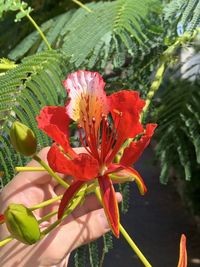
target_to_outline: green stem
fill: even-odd
[[[145,267],[152,267],[151,265],[139,249],[132,239],[125,230],[121,224],[119,224],[119,228],[122,235],[123,235],[127,242],[139,258],[141,260]],[[99,187],[98,185],[95,190],[95,191],[97,198],[102,205],[102,200]]]
[[[0,247],[4,246],[5,245],[11,241],[13,240],[12,236],[9,236],[4,239],[0,241]]]
[[[18,166],[19,167],[15,167],[15,171],[17,172],[21,172],[34,171],[45,171],[47,170],[42,167],[27,167],[29,166],[24,167]]]
[[[18,66],[16,64],[12,64],[0,63],[0,70],[8,70],[16,68]]]
[[[35,205],[30,208],[28,208],[32,211],[36,210],[37,209],[45,207],[57,201],[62,199],[63,195],[59,195],[59,196],[52,198]],[[80,197],[84,197],[84,196],[89,194],[94,191],[95,186],[92,184],[86,188],[84,187],[78,192],[76,197],[74,198]]]
[[[38,221],[39,225],[40,224],[44,221],[46,221],[50,219],[52,217],[57,214],[58,211],[56,210],[54,211],[53,211],[49,213],[44,216],[39,220]]]
[[[93,11],[82,3],[80,1],[76,0],[72,0],[72,2],[76,3],[78,5],[82,8],[86,10],[87,12],[92,13]]]
[[[55,197],[51,199],[49,199],[45,201],[35,205],[30,208],[31,211],[33,211],[37,209],[42,208],[51,204],[59,200],[64,196],[62,195]]]
[[[62,185],[64,188],[68,188],[69,187],[68,183],[67,183],[62,179],[43,161],[39,156],[35,155],[34,154],[33,159],[34,159],[43,167],[44,167],[49,174],[56,179],[58,183]]]
[[[29,14],[26,14],[27,17],[32,24],[36,29],[45,43],[49,50],[53,50],[52,49],[48,41],[40,28],[34,20]],[[24,13],[26,12],[24,10],[21,6],[20,10]]]
[[[62,218],[58,220],[52,224],[41,233],[41,238],[42,238],[46,235],[52,230],[66,218],[81,202],[84,195],[80,195],[72,201],[72,203],[68,209],[66,211]],[[60,197],[57,197],[41,203],[30,208],[30,210],[34,210],[39,207],[37,206],[43,207],[52,203],[55,201],[56,201],[62,197],[63,196],[58,196]],[[53,211],[44,216],[39,220],[38,221],[39,224],[49,219],[55,215],[57,214],[57,210],[55,211]],[[0,241],[0,247],[5,245],[14,239],[12,236],[7,236],[6,238]]]
[[[144,265],[146,267],[152,267],[152,266],[145,257],[137,246],[133,240],[126,231],[120,223],[119,228],[121,233],[124,237],[130,246],[135,252],[141,261]]]
[[[141,121],[142,121],[146,114],[149,106],[152,100],[152,99],[159,88],[161,83],[163,79],[164,74],[166,67],[165,63],[163,63],[162,60],[158,68],[153,81],[151,85],[150,89],[147,95],[146,100],[145,107],[143,108],[143,112],[141,117]]]
[[[43,237],[49,233],[51,231],[65,219],[79,204],[82,200],[83,196],[79,196],[75,199],[74,199],[71,205],[65,212],[62,218],[56,221],[44,230],[41,234],[42,238]]]

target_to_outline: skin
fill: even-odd
[[[23,267],[41,267],[46,266],[63,267],[68,265],[68,260],[71,252],[75,249],[82,245],[90,242],[100,237],[110,230],[104,211],[95,196],[96,195],[90,194],[86,199],[83,205],[79,207],[70,215],[56,228],[42,240],[35,244],[30,246],[23,244],[15,240],[0,249],[0,260],[1,266],[8,267],[14,267],[18,266]],[[0,196],[0,213],[3,213],[9,203],[20,203],[30,207],[36,204],[63,193],[64,189],[50,176],[45,172],[22,172],[15,176],[9,184],[4,189]],[[40,210],[35,211],[35,216],[39,219],[46,214],[58,208],[59,202],[53,204]],[[0,228],[0,240],[9,235],[5,223]],[[39,152],[39,156],[46,161],[46,156],[49,148],[45,148]],[[55,222],[56,216],[49,221],[44,222],[41,226],[43,231],[50,223]],[[31,161],[27,166],[38,166],[37,162]],[[77,153],[83,152],[83,148],[76,148]],[[122,198],[120,194],[116,193],[119,203]],[[70,182],[70,178],[61,177]]]

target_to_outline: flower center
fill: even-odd
[[[83,119],[83,126],[81,125],[78,126],[81,145],[86,149],[88,153],[99,161],[100,166],[105,166],[101,168],[105,173],[105,167],[113,158],[120,148],[122,144],[118,134],[118,128],[121,121],[122,116],[122,112],[118,111],[119,110],[114,110],[115,117],[113,121],[109,123],[108,115],[101,114],[101,122],[97,128],[95,124],[97,120],[93,117],[89,124],[87,119]]]
[[[102,177],[108,169],[105,165],[102,165],[99,172],[99,173]]]

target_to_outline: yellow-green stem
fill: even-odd
[[[47,170],[43,167],[25,167],[17,166],[19,167],[15,167],[15,171],[17,172],[21,172],[34,171],[45,171]]]
[[[152,99],[160,86],[161,83],[163,79],[164,72],[166,68],[166,67],[165,63],[161,62],[158,68],[153,81],[151,85],[150,89],[147,95],[146,100],[145,107],[143,108],[143,112],[141,118],[141,122],[144,117],[150,104]]]
[[[121,224],[119,226],[120,232],[124,237],[130,246],[135,252],[141,261],[143,263],[145,267],[152,267],[152,266],[145,257],[137,246],[133,240],[126,231]]]
[[[55,197],[47,200],[38,204],[35,205],[30,208],[31,211],[33,211],[37,209],[42,208],[51,204],[59,200],[62,200],[60,199],[64,196],[62,195]]]
[[[0,247],[4,246],[5,245],[14,239],[10,236],[7,237],[0,241]]]
[[[18,66],[16,64],[12,64],[0,63],[0,70],[8,70],[16,68]]]
[[[82,3],[80,1],[76,0],[71,0],[82,8],[86,10],[87,12],[92,13],[93,11]]]
[[[41,237],[42,238],[46,235],[51,231],[67,217],[81,202],[85,195],[83,191],[85,190],[81,190],[74,199],[71,204],[68,208],[64,214],[62,218],[56,221],[43,231]],[[56,201],[60,200],[61,199],[63,195],[61,195],[40,203],[31,207],[30,210],[33,211],[39,208],[41,208],[51,204]],[[39,224],[49,219],[55,215],[56,215],[58,211],[57,210],[49,213],[44,216],[39,220],[38,221]],[[12,236],[9,236],[4,239],[0,241],[0,247],[5,245],[14,239]],[[94,188],[92,184],[89,188],[91,189]],[[88,193],[92,192],[89,189]],[[86,191],[87,193],[87,190]]]
[[[49,233],[51,231],[65,219],[78,205],[80,203],[81,203],[83,196],[80,196],[75,199],[74,200],[71,205],[72,206],[68,207],[62,218],[56,221],[48,227],[41,233],[41,237],[43,237]]]
[[[49,50],[50,50],[52,49],[48,41],[40,28],[37,24],[29,14],[26,14],[27,17],[32,24],[36,29],[45,43]],[[19,9],[23,12],[25,12],[23,8]]]
[[[119,228],[122,235],[123,235],[127,242],[139,258],[141,260],[145,267],[152,267],[151,265],[139,249],[135,243],[125,230],[121,224],[120,223]],[[97,186],[95,190],[95,191],[97,198],[100,202],[102,205],[102,200],[99,187]]]
[[[56,179],[58,183],[62,185],[64,188],[68,188],[69,186],[69,184],[64,181],[64,180],[60,178],[60,176],[55,173],[40,157],[36,155],[34,155],[33,158],[34,159],[43,167],[44,167],[49,174]]]
[[[46,221],[50,219],[52,217],[57,214],[58,211],[56,210],[54,211],[53,211],[49,213],[44,216],[39,220],[38,221],[39,225],[40,224],[44,221]]]

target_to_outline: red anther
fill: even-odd
[[[95,123],[96,121],[95,117],[92,118],[92,123]]]
[[[122,113],[123,114],[121,111],[114,109],[113,108],[113,112],[121,117],[122,117]]]

